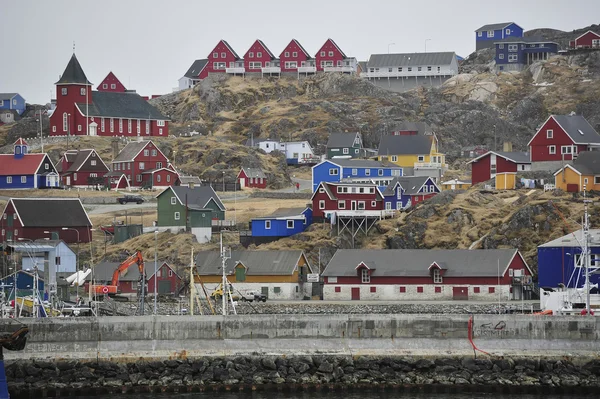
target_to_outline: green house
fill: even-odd
[[[347,159],[352,158],[357,158],[361,156],[362,142],[362,137],[360,133],[330,133],[327,145],[327,158],[332,159],[336,157],[342,157]]]
[[[225,207],[216,193],[210,186],[202,186],[193,188],[178,186],[172,186],[157,195],[157,209],[158,217],[157,224],[160,230],[170,230],[173,232],[177,232],[181,230],[194,234],[199,242],[206,242],[211,240],[213,220],[225,220]]]

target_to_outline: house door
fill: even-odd
[[[89,135],[92,136],[96,136],[97,134],[97,124],[94,122],[89,125]]]
[[[351,210],[357,210],[357,201],[353,200],[352,202],[351,200]]]
[[[468,288],[466,287],[453,287],[453,300],[468,300]]]
[[[66,176],[66,183],[65,181],[66,186],[69,186],[70,184],[70,176]]]
[[[351,300],[360,300],[360,287],[355,287],[357,288],[351,288]]]
[[[261,287],[261,293],[267,297],[268,300],[269,289],[268,287]]]
[[[451,190],[455,190],[456,189],[456,185],[454,184],[451,185]]]
[[[169,280],[158,280],[158,287],[157,285],[158,294],[167,294],[171,293],[171,281]]]
[[[244,178],[240,178],[239,180],[240,184],[240,188],[242,189],[245,188],[246,184],[246,179]]]

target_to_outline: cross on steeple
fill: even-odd
[[[75,41],[73,41],[73,54],[75,54]]]

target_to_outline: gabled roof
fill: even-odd
[[[341,54],[343,58],[347,58],[346,54],[342,51],[340,47],[336,44],[334,40],[330,38],[328,38],[324,44],[321,47],[315,56],[318,55],[321,50],[325,44],[329,41],[333,44],[340,53]]]
[[[148,144],[152,143],[154,148],[155,148],[166,158],[168,163],[168,159],[152,141],[132,141],[127,144],[120,152],[116,158],[112,161],[113,163],[120,162],[132,162],[135,158]]]
[[[160,167],[162,168],[158,168],[147,170],[141,173],[144,174],[154,174],[155,172],[162,171],[164,170],[174,174],[178,175],[178,172],[172,169],[165,167]]]
[[[590,144],[588,143],[600,144],[600,136],[584,117],[581,115],[551,115],[554,119],[576,144]]]
[[[591,30],[589,30],[587,31],[581,35],[574,39],[574,41],[576,41],[589,33],[591,33],[600,38],[600,34]]]
[[[275,251],[261,251],[242,250],[230,252],[232,257],[226,260],[225,270],[228,274],[232,273],[234,268],[238,263],[242,263],[246,268],[246,275],[251,276],[265,276],[276,275],[289,276],[293,274],[300,260],[303,255],[303,251],[299,250]],[[221,267],[222,261],[218,251],[201,251],[197,254],[196,261],[197,269],[199,275],[222,275]]]
[[[80,171],[83,166],[90,156],[94,153],[97,155],[93,158],[99,161],[96,166],[91,168],[90,171],[101,171],[108,172],[110,169],[103,161],[94,149],[86,149],[82,150],[71,150],[66,153],[62,156],[67,158],[67,162],[72,163],[66,171],[62,171],[62,160],[59,160],[56,166],[57,171],[65,173],[72,173]]]
[[[493,154],[500,157],[518,164],[531,164],[530,155],[528,152],[507,152],[493,151],[489,151],[469,161],[467,164],[475,162],[489,155]]]
[[[310,55],[304,48],[296,39],[292,39],[290,43],[286,46],[280,55],[281,58],[281,54],[284,54],[285,50],[291,43],[295,43],[298,47],[304,54],[309,60],[311,57]]]
[[[573,170],[580,175],[584,175],[588,176],[593,175],[600,175],[600,151],[586,151],[578,154],[577,158],[574,160],[572,165],[564,165]],[[555,176],[562,172],[563,168],[561,168],[554,174]]]
[[[573,232],[538,246],[538,248],[553,247],[575,247],[580,248],[582,244],[583,235],[581,229]],[[591,238],[591,247],[600,247],[600,229],[590,229],[589,234]]]
[[[274,212],[267,216],[252,218],[255,219],[275,219],[282,218],[280,219],[298,217],[303,217],[303,213],[310,208],[304,207],[297,207],[295,208],[277,208]]]
[[[17,95],[19,94],[17,93],[0,93],[0,101],[6,100],[10,100]]]
[[[475,32],[483,31],[487,31],[503,29],[507,27],[512,24],[514,24],[520,27],[520,26],[513,22],[504,22],[506,23],[501,23],[491,24],[485,25],[476,30]]]
[[[359,133],[335,132],[330,133],[327,144],[327,148],[346,147],[352,147],[356,138]]]
[[[193,63],[184,75],[184,77],[191,78],[197,78],[202,71],[208,63],[208,59],[198,59],[200,60],[195,60]]]
[[[440,183],[443,185],[462,184],[472,184],[472,181],[467,179],[454,179]]]
[[[138,94],[133,92],[116,92],[94,91],[92,96],[93,102],[87,106],[85,103],[76,103],[81,114],[85,116],[87,109],[90,117],[107,117],[128,119],[153,120],[170,120],[161,114],[160,111],[145,100]]]
[[[94,280],[101,281],[111,281],[114,271],[120,266],[120,262],[112,262],[104,260],[94,266],[93,274]],[[140,275],[137,265],[133,265],[127,269],[125,274],[121,273],[119,277],[119,282],[126,282],[139,281]],[[86,281],[90,281],[92,277],[91,274],[86,277]],[[146,262],[146,268],[148,271],[148,266],[149,262]]]
[[[21,222],[24,227],[74,227],[93,226],[79,198],[12,198],[7,205],[12,203]]]
[[[250,168],[242,167],[242,169],[248,178],[266,178],[266,176],[262,170],[263,169],[257,168]]]
[[[46,154],[40,154],[36,153],[34,154],[25,154],[19,159],[15,159],[13,154],[0,154],[0,176],[25,175],[32,175],[36,173],[47,156]],[[48,162],[51,166],[52,164],[49,158]]]
[[[181,186],[172,186],[160,193],[157,197],[161,195],[169,189],[173,191],[181,205],[185,206],[187,201],[188,207],[193,206],[198,206],[205,210],[207,205],[212,198],[221,210],[226,210],[218,195],[215,192],[211,186],[199,186],[192,188]]]
[[[385,189],[383,195],[386,196],[390,196],[395,194],[395,188],[398,183],[405,191],[403,192],[407,195],[414,195],[418,194],[423,185],[431,178],[427,176],[406,176],[404,177],[395,177]]]
[[[378,152],[378,156],[397,155],[407,155],[430,154],[432,146],[431,136],[417,135],[410,135],[400,136],[388,135],[386,136],[382,136],[380,142]]]
[[[422,277],[429,276],[429,266],[434,262],[443,263],[446,269],[443,277],[498,277],[498,262],[500,266],[500,274],[503,275],[515,256],[520,256],[517,249],[502,249],[468,250],[463,249],[449,250],[409,249],[391,249],[375,250],[353,249],[338,249],[321,275],[328,277],[357,276],[355,266],[361,263],[374,265],[375,269],[370,276],[391,277],[399,276],[404,277]]]
[[[59,80],[55,83],[56,85],[73,84],[91,85],[86,76],[75,54],[73,54]]]
[[[374,67],[401,67],[424,66],[450,65],[456,58],[456,54],[453,52],[430,52],[426,53],[408,53],[386,54],[373,54],[371,55],[367,64],[369,68]]]
[[[20,137],[19,138],[13,145],[28,145],[25,140]]]
[[[262,46],[272,59],[276,59],[276,58],[269,48],[265,45],[263,41],[259,39],[257,39],[256,42],[257,42]]]
[[[231,52],[234,56],[236,60],[239,60],[241,58],[238,55],[229,44],[227,41],[222,39],[221,41]]]
[[[412,132],[413,131],[418,132],[418,134],[429,135],[434,133],[433,129],[425,122],[419,121],[415,122],[407,121],[403,121],[393,129],[395,131],[408,131]]]
[[[197,176],[184,176],[180,175],[179,178],[180,184],[183,185],[187,185],[191,183],[198,184],[199,186],[202,182],[201,179]]]

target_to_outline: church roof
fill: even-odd
[[[86,76],[75,54],[73,54],[71,58],[59,80],[55,83],[56,85],[63,84],[78,84],[91,85]]]

